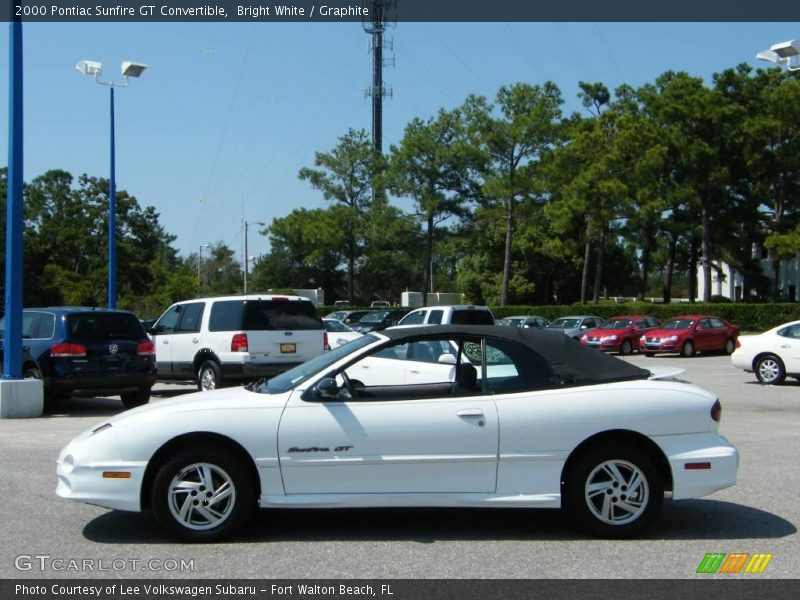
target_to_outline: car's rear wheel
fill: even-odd
[[[728,338],[725,343],[724,350],[725,354],[729,355],[734,353],[732,352],[734,352],[736,348],[734,340],[732,338]]]
[[[663,483],[652,460],[633,446],[613,445],[596,447],[580,457],[565,480],[566,505],[577,520],[595,535],[608,538],[627,538],[637,535],[652,523],[659,513],[663,502]]]
[[[254,483],[246,468],[229,453],[214,447],[203,449],[187,449],[179,452],[164,464],[157,472],[153,485],[151,503],[154,515],[160,524],[181,539],[191,542],[208,542],[217,541],[230,536],[246,522],[256,508],[256,497]]]
[[[633,347],[631,341],[626,339],[622,343],[620,349],[620,353],[623,355],[629,355],[632,353]]]
[[[201,391],[208,391],[223,387],[223,379],[221,369],[218,363],[212,360],[208,360],[201,365],[198,371],[198,389]]]
[[[780,358],[772,354],[768,354],[759,357],[756,361],[754,367],[754,371],[759,382],[766,384],[779,385],[786,379],[785,366]]]
[[[689,357],[693,356],[695,352],[693,344],[691,341],[686,341],[682,347],[681,352],[682,357]]]
[[[134,408],[145,404],[149,402],[151,393],[149,389],[144,389],[133,392],[129,392],[121,394],[121,401],[126,408]]]

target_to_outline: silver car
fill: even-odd
[[[559,318],[551,322],[546,328],[561,329],[564,334],[569,336],[576,340],[578,340],[584,331],[598,327],[606,321],[602,317],[594,316],[581,315],[577,316],[568,316]]]

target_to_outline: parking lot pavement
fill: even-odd
[[[60,500],[54,495],[56,454],[70,439],[96,422],[123,409],[118,399],[77,399],[40,419],[0,421],[0,480],[4,485],[3,542],[0,546],[0,577],[130,577],[395,578],[573,578],[638,577],[653,578],[740,577],[744,575],[695,575],[699,563],[708,552],[773,553],[772,560],[761,577],[797,577],[800,572],[800,501],[800,468],[800,384],[794,381],[781,387],[760,386],[753,375],[734,369],[725,355],[690,358],[633,356],[628,360],[640,366],[661,365],[685,367],[684,377],[717,392],[723,404],[721,430],[742,452],[738,485],[704,499],[666,502],[661,522],[642,538],[626,541],[597,540],[586,536],[558,511],[508,510],[361,510],[261,511],[249,529],[235,542],[212,545],[179,545],[164,536],[150,516],[109,510]],[[193,390],[190,386],[159,385],[152,403]],[[87,561],[93,570],[66,570],[58,560]]]

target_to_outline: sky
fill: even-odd
[[[119,67],[123,59],[146,63],[149,68],[127,88],[116,91],[116,188],[134,195],[142,206],[155,206],[165,230],[177,236],[175,245],[184,257],[208,243],[224,243],[243,256],[243,223],[269,222],[295,209],[327,206],[320,193],[296,176],[301,167],[313,166],[315,152],[331,150],[348,128],[371,130],[371,104],[364,94],[372,79],[368,40],[359,23],[61,23],[29,23],[23,27],[24,127],[24,175],[26,182],[52,168],[107,178],[109,170],[109,91],[74,69],[81,58],[103,62],[105,76],[120,82]],[[583,110],[577,97],[579,81],[603,82],[612,89],[623,82],[639,87],[667,70],[686,71],[710,82],[712,74],[743,62],[761,67],[754,54],[775,43],[800,37],[798,23],[399,23],[385,36],[392,42],[395,65],[384,70],[384,81],[394,94],[384,102],[384,151],[401,140],[404,127],[414,117],[429,118],[441,108],[455,108],[471,93],[493,98],[500,86],[520,82],[537,84],[552,80],[562,89],[565,114]],[[0,166],[8,161],[8,26],[0,24]],[[270,248],[258,225],[250,225],[248,241],[250,256],[260,256]],[[411,201],[399,200],[399,207],[411,210]]]

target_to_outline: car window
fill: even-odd
[[[201,323],[205,304],[202,302],[183,305],[184,309],[177,331],[182,332],[200,332]]]
[[[120,339],[135,340],[144,338],[145,334],[140,321],[132,314],[121,314],[94,312],[72,314],[67,316],[67,327],[69,340],[101,341],[113,339]]]
[[[154,330],[156,334],[171,333],[175,331],[181,316],[182,315],[183,305],[177,305],[172,307],[165,313],[161,317],[154,326]]]
[[[424,324],[425,318],[427,311],[413,311],[407,315],[401,320],[400,324],[405,325],[409,325]]]
[[[709,320],[710,319],[701,319],[698,324],[698,329],[704,330],[713,328],[712,327]]]
[[[420,341],[409,344],[407,360],[431,363],[438,363],[439,357],[443,354],[454,354],[447,342],[440,340],[432,341]]]
[[[22,330],[22,335],[23,339],[48,339],[53,337],[55,325],[55,315],[51,313],[46,313],[35,311],[26,311],[23,313]]]
[[[329,319],[325,319],[324,322],[325,327],[328,332],[352,332],[353,330],[349,327],[343,324],[341,321]]]
[[[209,331],[235,331],[243,329],[242,324],[242,315],[245,303],[241,300],[226,300],[212,303],[209,321]]]
[[[508,341],[489,338],[486,342],[486,358],[487,372],[486,385],[488,390],[498,393],[544,389],[556,386],[560,384],[558,377],[545,360],[536,352],[520,344]]]
[[[800,324],[796,324],[784,328],[778,331],[778,335],[784,337],[796,339],[800,339]]]
[[[492,315],[488,310],[464,309],[458,309],[453,311],[452,320],[451,319],[452,324],[469,325],[494,325],[494,320]]]
[[[439,309],[435,310],[431,310],[430,315],[428,321],[429,324],[441,324],[444,312],[443,310]]]
[[[725,324],[721,319],[717,318],[711,318],[709,320],[712,326],[716,328],[721,328],[725,327]]]
[[[252,331],[309,330],[323,330],[322,322],[312,302],[308,301],[276,300],[257,300],[255,301],[245,301],[243,330]]]

